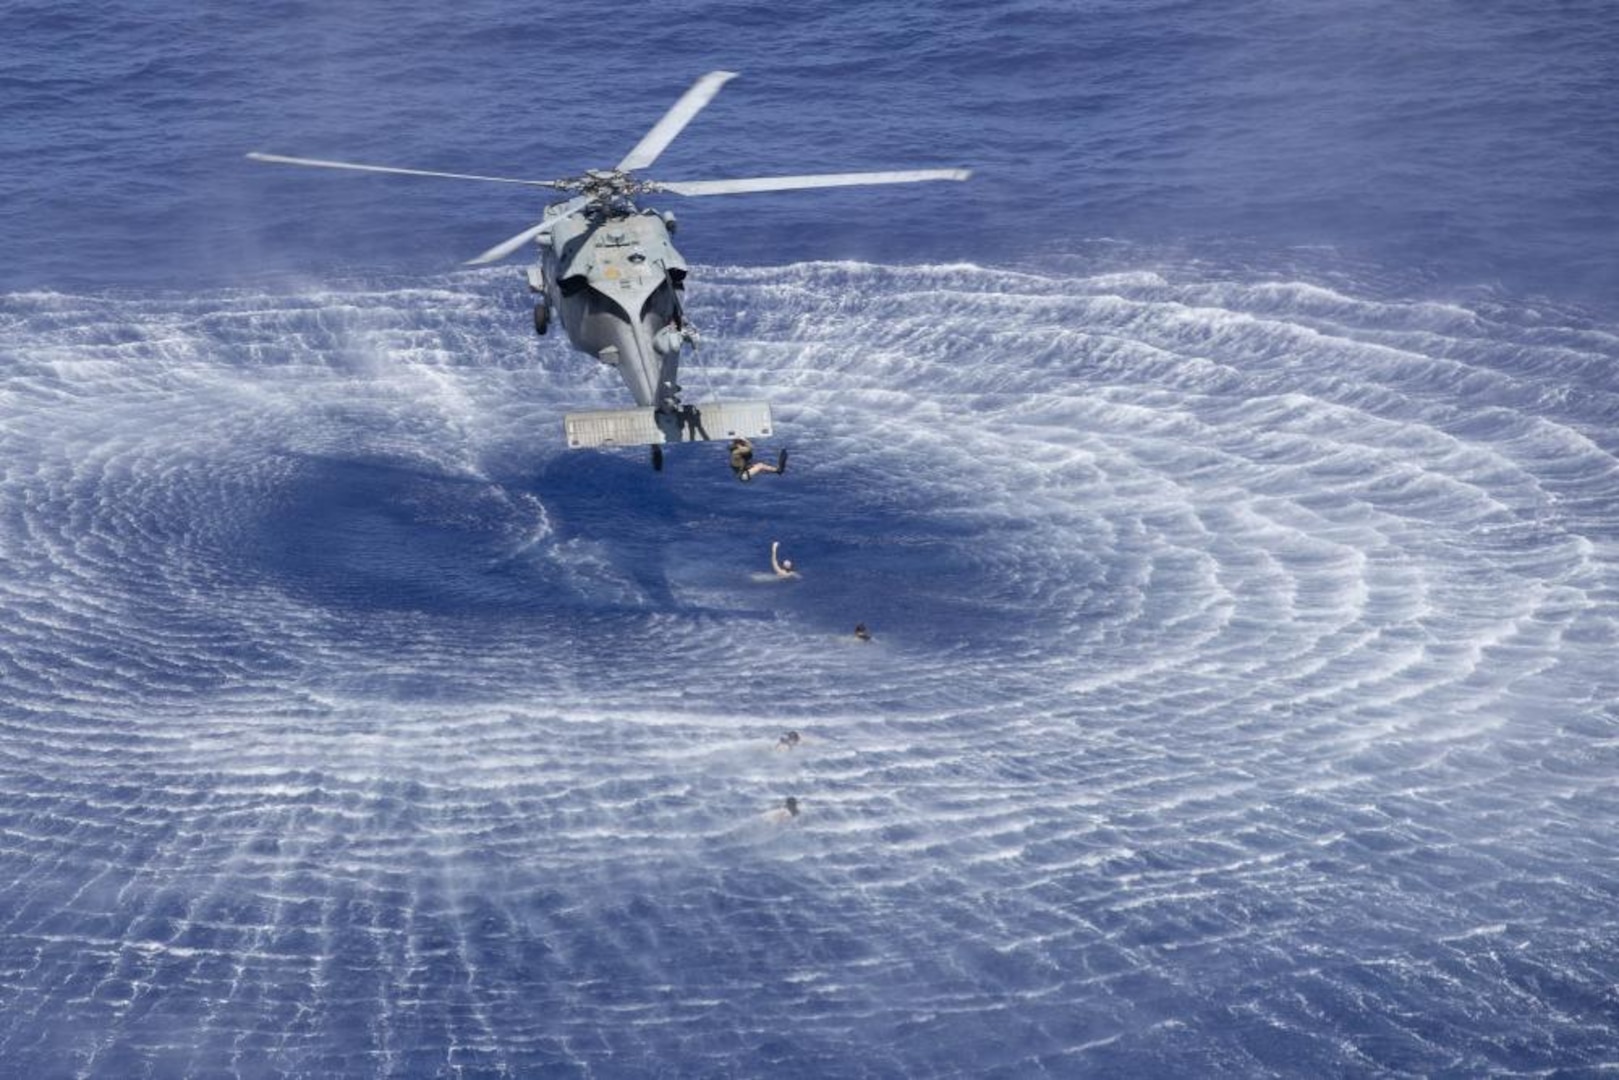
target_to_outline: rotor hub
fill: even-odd
[[[607,200],[616,197],[633,196],[653,189],[647,182],[635,179],[629,172],[615,169],[592,169],[579,176],[556,181],[555,185],[560,188],[576,191],[593,199]]]

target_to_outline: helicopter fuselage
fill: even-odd
[[[635,196],[661,194],[693,197],[942,180],[963,181],[971,174],[966,169],[915,169],[670,181],[639,177],[736,73],[720,70],[699,77],[614,167],[562,178],[542,179],[459,173],[252,152],[246,156],[257,161],[330,169],[512,184],[572,193],[572,197],[551,205],[541,220],[468,261],[477,266],[507,258],[534,241],[539,246],[539,264],[526,271],[530,288],[543,296],[534,308],[535,330],[546,334],[554,318],[560,321],[573,347],[614,368],[636,401],[636,408],[570,414],[563,419],[571,448],[641,444],[654,446],[654,465],[659,464],[662,443],[770,435],[773,423],[768,400],[682,404],[677,380],[681,351],[696,340],[682,307],[686,262],[672,244],[673,216],[635,207]]]
[[[656,212],[639,210],[626,200],[611,208],[561,217],[538,237],[541,254],[541,281],[530,274],[530,286],[543,291],[550,314],[560,319],[573,347],[615,368],[638,404],[672,412],[679,407],[678,369],[681,350],[688,338],[681,305],[687,264],[673,245],[667,220]]]

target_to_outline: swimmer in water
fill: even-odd
[[[796,748],[801,743],[801,735],[795,730],[789,730],[779,738],[775,750],[790,751]]]
[[[772,541],[771,550],[771,562],[772,568],[777,577],[786,578],[795,578],[799,576],[791,559],[782,559],[778,558],[779,541]]]
[[[862,643],[870,643],[873,639],[871,634],[865,623],[861,622],[856,624],[854,631],[854,637]]]
[[[766,814],[769,820],[779,824],[789,822],[800,815],[799,801],[794,797],[789,796],[784,801],[782,805]]]

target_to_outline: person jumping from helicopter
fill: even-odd
[[[781,450],[775,465],[753,461],[754,448],[746,437],[738,437],[731,440],[730,447],[730,467],[740,481],[747,482],[762,473],[782,474],[787,466],[788,453],[786,449]]]

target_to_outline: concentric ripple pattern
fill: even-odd
[[[737,485],[718,446],[674,447],[661,474],[637,451],[564,451],[561,413],[623,403],[611,371],[531,334],[510,272],[200,295],[26,293],[0,299],[0,1057],[17,1076],[1149,1076],[1590,1074],[1619,1067],[1619,713],[1618,337],[1588,315],[1510,298],[1414,299],[1372,278],[1323,284],[1201,264],[1112,273],[815,264],[694,272],[690,308],[704,343],[685,371],[688,399],[771,398],[789,472]],[[772,539],[799,563],[798,581],[768,574]]]

